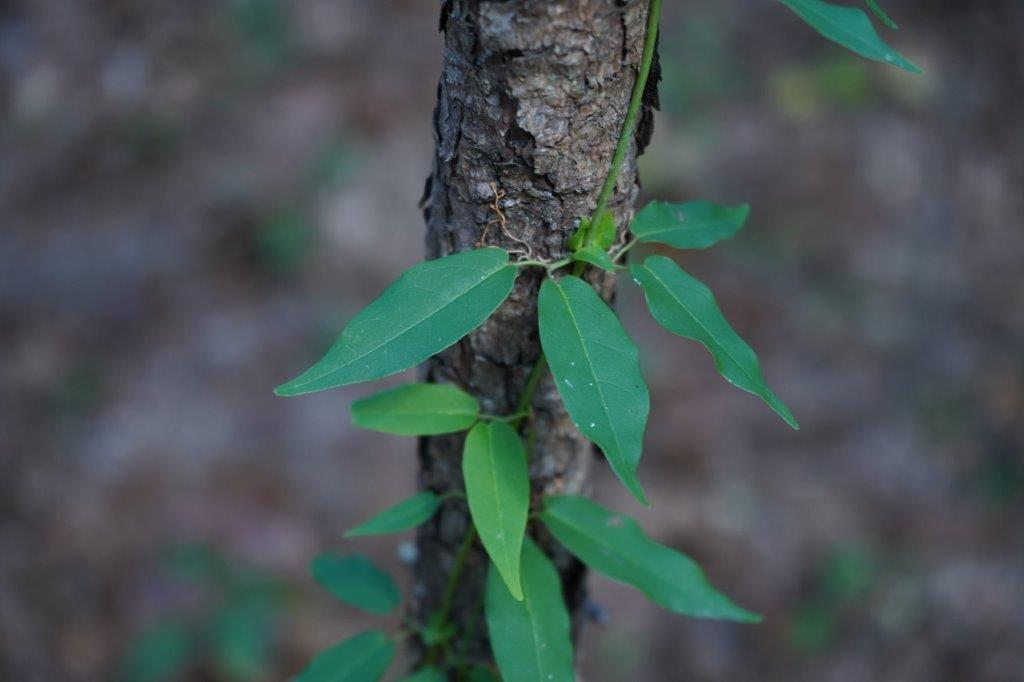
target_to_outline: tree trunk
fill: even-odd
[[[484,245],[496,245],[534,259],[556,260],[567,256],[566,240],[593,209],[611,161],[640,64],[648,5],[647,0],[446,0],[441,10],[441,29],[445,35],[445,54],[435,114],[436,155],[424,198],[429,260]],[[526,267],[508,301],[476,332],[431,360],[424,369],[427,380],[453,383],[476,395],[488,414],[514,413],[540,351],[535,303],[542,271]],[[530,474],[535,498],[543,493],[586,493],[594,449],[569,420],[548,374],[542,381],[533,403],[534,417],[523,425],[536,435]],[[438,610],[459,547],[468,529],[468,509],[462,499],[451,499],[419,533],[411,616],[423,624]],[[457,644],[473,660],[491,660],[480,607],[487,557],[478,543],[473,545],[456,593],[452,612]],[[420,445],[421,487],[441,494],[462,490],[461,435],[423,438]],[[658,77],[655,64],[638,129],[609,206],[621,228],[631,213],[638,190],[635,159],[649,138]],[[577,634],[580,629],[584,599],[584,568],[541,535],[539,541],[554,557]],[[614,294],[612,280],[600,272],[587,275],[608,301]]]

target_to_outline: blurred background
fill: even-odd
[[[395,539],[342,541],[342,531],[415,490],[415,443],[351,429],[346,404],[380,386],[361,386],[283,401],[270,388],[316,360],[347,319],[423,253],[423,222],[416,207],[432,158],[431,116],[442,47],[436,3],[423,0],[6,0],[0,8],[0,679],[16,681],[279,681],[298,671],[313,652],[374,623],[317,590],[304,567],[322,549],[364,552],[406,577]],[[637,517],[656,538],[691,554],[726,592],[767,618],[758,628],[679,619],[601,577],[592,577],[593,597],[608,616],[584,635],[579,662],[586,680],[975,681],[1024,679],[1024,51],[1024,6],[1018,0],[889,0],[884,6],[904,29],[884,37],[927,72],[918,78],[853,56],[821,39],[782,6],[766,0],[666,2],[661,113],[642,170],[645,196],[753,204],[752,220],[737,239],[681,262],[716,290],[725,313],[759,353],[768,379],[804,425],[793,433],[759,401],[721,381],[703,349],[658,330],[625,284],[619,305],[640,348],[654,408],[640,475],[655,506],[642,511],[603,468],[594,483],[600,501]]]

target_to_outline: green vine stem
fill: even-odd
[[[640,69],[635,83],[622,129],[605,182],[599,195],[596,207],[591,217],[592,225],[606,209],[614,191],[622,164],[627,154],[630,142],[633,139],[644,94],[654,58],[660,19],[661,0],[651,0],[647,20],[647,25]],[[590,234],[586,234],[584,245],[589,244]]]
[[[443,630],[447,624],[453,606],[458,584],[468,558],[470,549],[477,537],[475,526],[470,519],[469,526],[457,552],[455,560],[442,600],[442,604],[433,620],[437,621],[435,625],[438,630]],[[435,645],[426,653],[425,662],[428,666],[433,663],[438,649],[440,645]]]

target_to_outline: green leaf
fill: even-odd
[[[592,226],[592,233],[587,241],[588,245],[595,245],[604,250],[610,248],[614,242],[616,237],[617,227],[613,215],[606,209]]]
[[[489,423],[479,423],[469,433],[465,442],[462,465],[469,508],[483,545],[515,598],[522,599],[520,580],[520,557],[527,520],[530,494],[529,474],[522,439],[506,422],[494,421]]]
[[[375,614],[385,614],[393,610],[401,601],[398,589],[391,577],[366,558],[358,555],[342,556],[328,553],[317,556],[310,564],[310,570],[315,580],[337,598],[345,602]]]
[[[432,518],[441,504],[441,499],[435,494],[431,492],[422,492],[407,499],[385,510],[369,520],[345,533],[345,538],[364,536],[382,535],[401,532],[417,526]]]
[[[637,588],[657,604],[682,615],[757,623],[761,618],[737,606],[709,584],[702,570],[689,558],[669,548],[653,542],[632,519],[612,512],[583,497],[573,496],[551,496],[545,498],[541,519],[556,539],[589,567],[611,578]]]
[[[208,619],[206,637],[211,654],[220,677],[226,680],[251,680],[265,678],[270,668],[273,612],[269,606],[258,601],[234,600],[238,603],[229,603]]]
[[[568,412],[581,432],[601,448],[616,475],[641,503],[648,504],[636,475],[642,449],[643,436],[649,409],[649,395],[639,367],[637,350],[615,315],[588,284],[577,277],[567,276],[558,281],[544,280],[539,296],[539,322],[541,342],[548,359],[557,388]]]
[[[280,396],[292,396],[385,377],[416,365],[453,344],[485,321],[510,293],[516,276],[517,268],[508,263],[508,253],[498,248],[487,248],[460,253],[420,264],[406,271],[376,300],[356,315],[345,328],[340,337],[322,359],[303,374],[274,390]]]
[[[353,424],[358,427],[398,435],[416,436],[444,434],[468,429],[476,420],[479,413],[479,404],[474,397],[451,385],[439,384],[414,383],[378,393],[354,402],[351,406]]]
[[[879,5],[875,0],[866,0],[867,5],[878,18],[889,28],[893,30],[897,30],[900,28]]]
[[[858,8],[835,5],[819,0],[780,0],[824,37],[866,58],[891,64],[913,73],[922,73],[921,69],[907,60],[887,45],[876,32],[867,14]]]
[[[732,238],[743,226],[749,215],[750,207],[746,204],[734,207],[721,206],[705,201],[677,203],[653,201],[638,212],[629,227],[639,241],[663,243],[680,249],[703,249],[711,246],[719,241]]]
[[[368,631],[350,638],[318,654],[300,674],[295,678],[295,682],[375,682],[383,676],[392,661],[395,651],[395,644],[388,635],[380,631]]]
[[[572,260],[588,263],[613,273],[615,272],[615,263],[605,249],[596,244],[592,244],[572,253]]]
[[[520,602],[512,596],[493,564],[488,572],[485,596],[485,615],[494,656],[505,682],[561,682],[574,680],[572,645],[570,639],[569,619],[563,598],[559,576],[550,561],[528,537],[523,546],[522,575],[523,598]]]
[[[418,670],[406,677],[402,678],[401,682],[446,682],[448,678],[438,669],[434,667],[426,667]]]
[[[732,328],[724,318],[711,291],[704,284],[687,274],[671,259],[661,256],[650,256],[641,264],[633,264],[630,269],[634,279],[643,289],[651,312],[656,321],[670,332],[699,342],[711,352],[717,369],[722,376],[736,386],[760,397],[788,424],[796,430],[800,427],[791,412],[766,384],[757,358],[753,350]]]

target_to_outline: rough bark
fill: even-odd
[[[566,240],[595,205],[616,145],[641,58],[648,2],[606,0],[446,0],[440,12],[446,47],[435,115],[436,156],[424,197],[428,258],[432,259],[488,244],[548,261],[567,256]],[[527,268],[520,276],[510,299],[476,332],[429,362],[424,371],[428,380],[455,383],[477,396],[487,413],[513,413],[540,352],[535,302],[541,277],[539,268]],[[531,473],[534,494],[559,492],[586,493],[594,451],[565,413],[549,376],[544,378],[534,401],[535,419],[525,426],[536,434]],[[437,610],[468,522],[465,502],[452,500],[420,531],[411,615],[422,623]],[[486,631],[479,609],[486,557],[476,544],[461,579],[452,616],[459,632],[471,631],[467,654],[476,659],[489,659]],[[440,493],[462,490],[461,436],[423,438],[420,448],[421,487]],[[631,212],[638,189],[635,158],[648,140],[658,77],[655,69],[641,121],[609,206],[622,227]],[[554,556],[578,633],[584,606],[584,568],[541,535],[540,541]],[[613,283],[601,273],[588,276],[608,301],[614,296]]]

